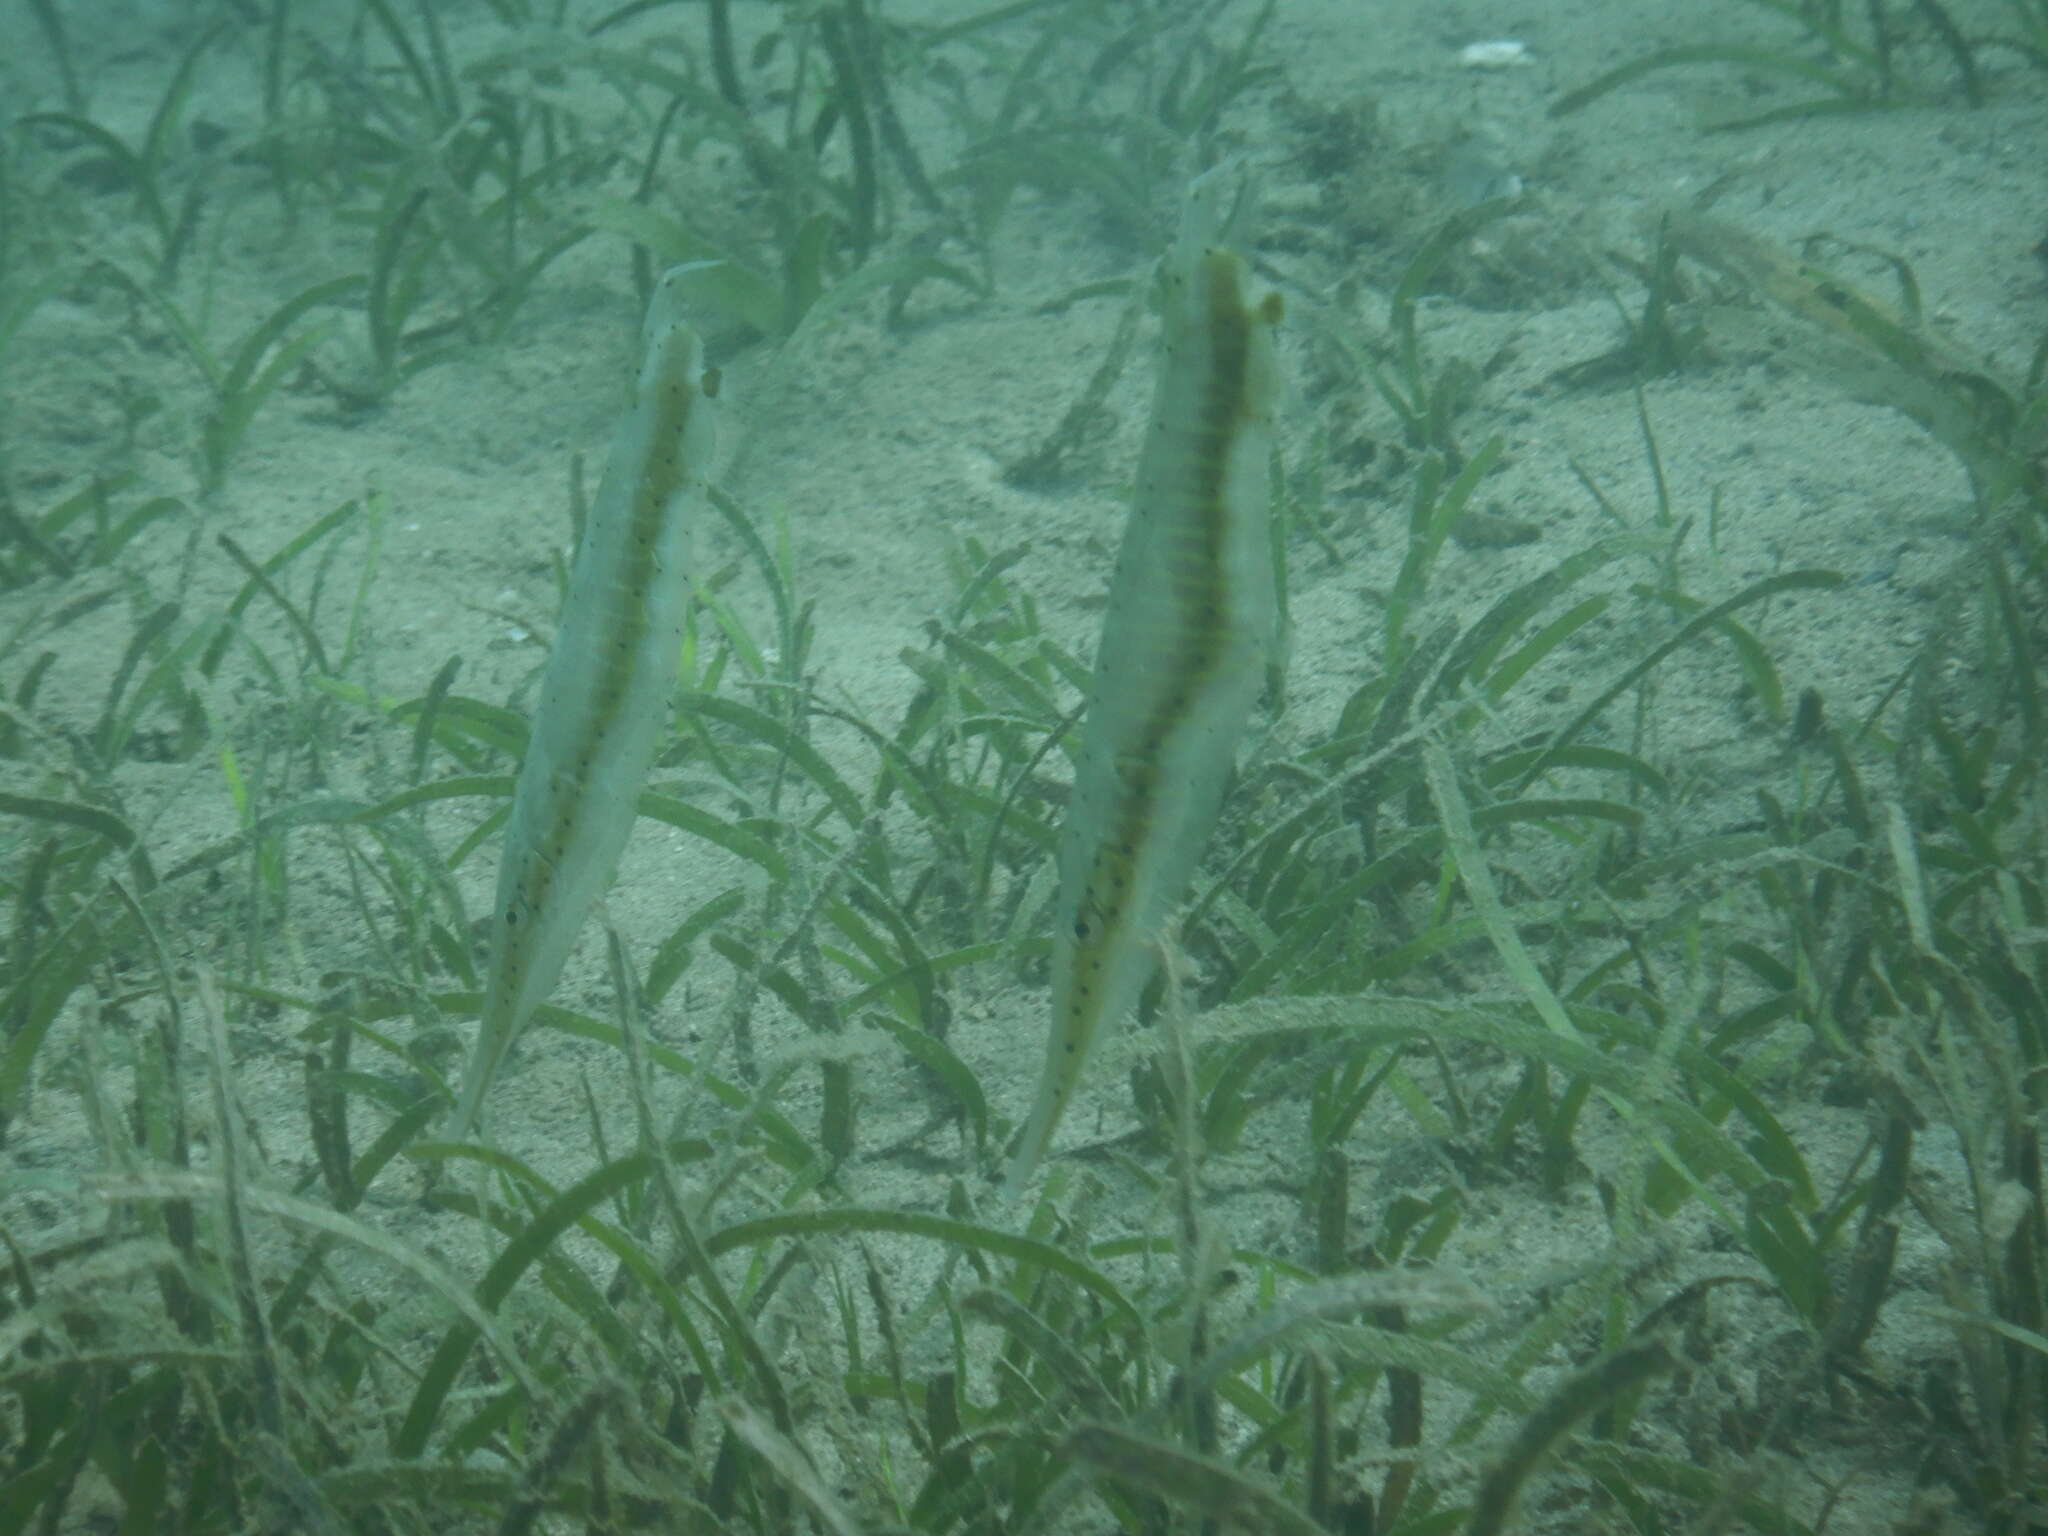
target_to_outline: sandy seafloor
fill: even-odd
[[[1384,342],[1391,283],[1421,238],[1479,184],[1520,182],[1526,203],[1421,311],[1427,353],[1487,371],[1458,440],[1505,442],[1479,503],[1532,527],[1529,543],[1446,547],[1424,619],[1464,614],[1609,530],[1574,460],[1633,525],[1654,520],[1654,493],[1631,391],[1557,379],[1619,339],[1609,285],[1633,311],[1641,288],[1607,253],[1643,256],[1645,219],[1727,177],[1714,214],[1783,246],[1818,232],[1910,262],[1933,330],[1997,376],[2019,378],[2048,321],[2048,74],[1987,50],[1984,106],[1964,103],[1944,55],[1916,43],[1900,66],[1930,87],[1925,104],[1710,134],[1701,122],[1794,99],[1721,65],[1654,74],[1562,119],[1546,113],[1562,92],[1656,46],[1791,36],[1760,6],[1595,0],[1497,5],[1280,0],[1263,52],[1275,73],[1230,111],[1218,142],[1249,167],[1259,271],[1290,298],[1283,444],[1298,456],[1318,423],[1354,453],[1328,479],[1334,560],[1306,537],[1293,542],[1290,698],[1268,752],[1316,739],[1379,659],[1379,602],[1402,558],[1408,474],[1388,469],[1398,425],[1370,390],[1331,381],[1304,332],[1331,305],[1360,336]],[[122,586],[122,596],[62,631],[39,718],[89,729],[139,614],[174,596],[190,616],[216,609],[241,581],[212,536],[225,530],[260,559],[345,499],[381,491],[390,508],[353,679],[387,698],[415,698],[453,655],[462,694],[528,706],[566,530],[571,457],[599,466],[634,360],[626,246],[601,233],[550,267],[508,335],[419,374],[376,409],[352,413],[300,378],[263,410],[217,496],[197,494],[188,451],[204,399],[159,318],[83,281],[39,310],[0,369],[8,489],[27,513],[119,469],[190,505],[77,590]],[[869,302],[807,335],[778,395],[763,396],[767,345],[723,356],[727,482],[766,526],[784,520],[818,631],[811,679],[822,698],[892,727],[917,684],[902,659],[958,588],[950,563],[966,542],[1031,548],[1010,574],[1069,648],[1088,654],[1149,386],[1149,327],[1099,432],[1055,489],[1015,489],[1001,469],[1049,432],[1104,354],[1121,300],[1045,306],[1085,282],[1135,273],[1155,252],[1110,226],[1087,199],[1024,192],[999,231],[992,298],[926,284],[895,327]],[[1860,720],[1912,655],[1971,530],[1969,488],[1954,457],[1912,423],[1785,362],[1785,326],[1741,305],[1700,359],[1643,390],[1677,517],[1697,520],[1680,560],[1688,591],[1711,601],[1779,569],[1827,567],[1849,580],[1750,614],[1793,690],[1818,688],[1836,720]],[[1745,823],[1757,788],[1792,783],[1782,728],[1758,717],[1725,650],[1699,649],[1659,684],[1643,751],[1674,771],[1685,832]],[[214,201],[174,289],[217,336],[237,336],[305,285],[363,267],[365,236],[308,212],[291,227],[251,169]],[[1473,1181],[1449,1262],[1515,1320],[1609,1241],[1589,1179],[1553,1201],[1513,1175]],[[536,1035],[497,1088],[493,1132],[555,1179],[570,1179],[593,1159],[578,1071],[587,1067],[618,1146],[634,1134],[615,1059],[572,1042]],[[1745,1291],[1716,1304],[1709,1366],[1646,1430],[1664,1450],[1736,1467],[1717,1415],[1774,1407],[1794,1331],[1788,1312]],[[119,133],[139,134],[200,8],[68,5],[96,114]],[[1911,1496],[1912,1445],[1899,1425],[1841,1448],[1797,1435],[1750,1470],[1808,1519],[1823,1481],[1845,1483],[1832,1530],[1892,1530]],[[24,1186],[98,1161],[75,1098],[50,1071],[0,1149],[0,1217],[31,1247],[77,1232],[95,1211]],[[1211,1162],[1212,1214],[1238,1244],[1303,1260],[1301,1123],[1269,1111],[1236,1152]],[[951,1042],[1009,1118],[1027,1108],[1044,1039],[1045,993],[996,966],[954,977]],[[293,845],[290,922],[265,945],[272,986],[308,993],[324,972],[376,968],[330,844],[309,834]],[[735,860],[643,821],[608,911],[642,956],[690,907],[748,875]],[[212,747],[183,763],[125,762],[115,782],[160,868],[233,832],[237,815]],[[274,1178],[294,1182],[312,1165],[291,1019],[238,1026],[237,1080]],[[1500,740],[1578,702],[1609,675],[1599,638],[1646,635],[1662,611],[1627,594],[1653,567],[1624,561],[1604,572],[1618,605],[1498,727]],[[1939,1298],[1942,1244],[1911,1222],[1869,1369],[1903,1384],[1950,1346],[1914,1303]],[[1459,1178],[1386,1097],[1352,1146],[1356,1217]],[[934,1211],[964,1164],[954,1132],[938,1130],[908,1155],[863,1157],[844,1176],[854,1202]],[[173,959],[233,970],[246,962],[238,865],[215,890],[182,898]],[[893,1053],[862,1061],[861,1146],[885,1148],[924,1124],[932,1102]],[[730,973],[708,954],[650,1025],[660,1037],[732,1071],[716,1032]],[[363,1214],[473,1273],[476,1234],[423,1213],[416,1170],[396,1164]],[[1779,1105],[1825,1188],[1863,1140],[1863,1116],[1822,1106],[1805,1083]],[[200,68],[190,115],[233,127],[255,115],[256,43],[234,39]],[[222,735],[252,764],[277,704],[245,666],[229,665],[206,698]],[[0,51],[0,100],[7,115],[59,105],[24,6]],[[1112,1137],[1131,1123],[1124,1054],[1109,1050],[1062,1134],[1063,1146]],[[70,259],[137,258],[131,201],[116,188],[81,197]],[[1733,1266],[1694,1211],[1656,1259],[1668,1283]],[[1165,1213],[1111,1162],[1094,1161],[1110,1192],[1095,1230],[1167,1226]],[[338,734],[327,793],[382,792],[365,719]],[[604,1017],[611,1004],[593,927],[556,997]],[[329,575],[320,622],[334,647],[367,543],[359,525]],[[745,183],[729,149],[706,147],[674,168],[694,199]],[[57,738],[40,755],[0,764],[0,782],[23,793],[67,793]],[[1951,1143],[1930,1132],[1919,1165],[1937,1198],[1966,1199]],[[932,1272],[928,1250],[877,1245],[900,1297],[916,1299]],[[457,61],[498,32],[486,6],[444,8]],[[958,147],[913,89],[900,104],[933,166]],[[0,593],[0,634],[32,618],[54,585]],[[1459,49],[1492,38],[1526,45],[1513,67],[1467,68]],[[780,1106],[799,1125],[816,1125],[816,1071],[801,1070]],[[460,871],[471,912],[487,911],[494,860],[486,848]],[[978,7],[898,0],[883,12],[904,23],[959,17]],[[821,724],[819,741],[863,785],[873,758]],[[618,98],[579,75],[563,96],[602,122]],[[788,1019],[762,1012],[759,1047],[771,1058],[803,1040]],[[426,822],[445,850],[479,814],[463,801]],[[335,371],[363,346],[355,314],[320,349]],[[1372,121],[1334,171],[1312,139]],[[1966,31],[1998,31],[2004,6],[1955,0]],[[1843,272],[1890,294],[1881,260],[1836,256]],[[76,1052],[76,1014],[59,1021],[44,1060]],[[250,619],[276,655],[291,646],[262,603]],[[644,20],[636,36],[701,24],[694,10]],[[734,601],[765,624],[758,587],[741,580]],[[34,638],[0,663],[10,696]],[[46,146],[24,162],[43,177],[69,152]],[[1253,7],[1224,11],[1216,35],[1234,40]],[[740,2],[743,42],[774,10]],[[387,767],[408,744],[381,726]],[[921,223],[899,196],[899,235]]]

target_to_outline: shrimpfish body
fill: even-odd
[[[1249,297],[1244,262],[1212,241],[1219,228],[1220,176],[1213,172],[1193,185],[1181,231],[1161,270],[1162,339],[1153,410],[1097,655],[1072,801],[1063,831],[1053,965],[1053,1016],[1041,1082],[1005,1187],[1013,1200],[1038,1164],[1077,1089],[1093,1039],[1132,1008],[1155,969],[1160,928],[1184,894],[1216,819],[1237,747],[1276,643],[1277,608],[1271,546],[1269,473],[1274,403],[1280,380],[1274,336],[1283,311],[1277,294]]]
[[[453,1130],[458,1139],[474,1130],[486,1095],[516,1037],[552,989],[591,907],[609,886],[635,817],[638,798],[663,740],[676,682],[688,592],[684,568],[686,538],[703,498],[714,450],[716,374],[705,370],[700,340],[682,318],[682,268],[664,275],[650,303],[633,406],[616,433],[605,473],[574,559],[555,644],[548,659],[504,837],[481,1026],[462,1084]]]

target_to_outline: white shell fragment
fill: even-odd
[[[1479,70],[1500,70],[1531,65],[1534,59],[1526,44],[1512,39],[1496,39],[1470,43],[1460,50],[1458,57],[1460,65],[1465,68]]]

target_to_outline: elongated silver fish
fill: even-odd
[[[1096,1034],[1128,1013],[1154,971],[1160,927],[1183,895],[1213,827],[1238,744],[1277,639],[1277,607],[1270,541],[1269,464],[1279,372],[1274,336],[1283,312],[1278,294],[1249,297],[1244,262],[1214,243],[1222,228],[1223,173],[1211,172],[1192,184],[1178,239],[1161,265],[1163,330],[1153,410],[1100,640],[1073,796],[1063,831],[1053,971],[1053,1016],[1040,1086],[1005,1185],[1005,1201],[1015,1199],[1043,1156],[1076,1089]]]
[[[590,908],[609,885],[635,817],[637,800],[663,739],[675,687],[687,600],[684,561],[687,532],[702,502],[715,448],[716,373],[704,367],[701,343],[682,317],[687,266],[665,273],[650,300],[634,404],[615,434],[607,467],[575,556],[557,636],[548,660],[503,842],[487,985],[478,1037],[468,1063],[451,1131],[458,1139],[471,1133],[505,1055],[537,1007],[552,990]]]

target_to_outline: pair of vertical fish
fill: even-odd
[[[1105,621],[1060,860],[1052,1019],[1042,1080],[1005,1185],[1013,1200],[1037,1166],[1077,1089],[1093,1039],[1131,1009],[1156,966],[1158,933],[1198,864],[1277,637],[1268,487],[1281,306],[1278,295],[1250,296],[1244,262],[1222,246],[1224,177],[1213,171],[1192,184],[1179,236],[1159,270],[1162,336],[1153,410]],[[668,720],[685,609],[684,543],[713,459],[715,376],[681,315],[686,267],[665,274],[650,304],[634,407],[618,430],[597,503],[586,523],[505,834],[482,1024],[460,1093],[453,1134],[469,1135],[509,1047],[555,984],[577,932],[612,877]]]
[[[1053,962],[1053,1017],[1040,1085],[1005,1184],[1006,1202],[1022,1192],[1078,1088],[1092,1042],[1131,1010],[1156,968],[1161,928],[1184,895],[1214,824],[1237,747],[1277,643],[1277,603],[1270,537],[1270,456],[1279,371],[1274,337],[1283,312],[1278,294],[1250,295],[1244,262],[1222,246],[1226,173],[1218,169],[1191,185],[1179,236],[1160,268],[1161,341],[1153,409],[1099,644],[1072,799],[1062,837]]]

